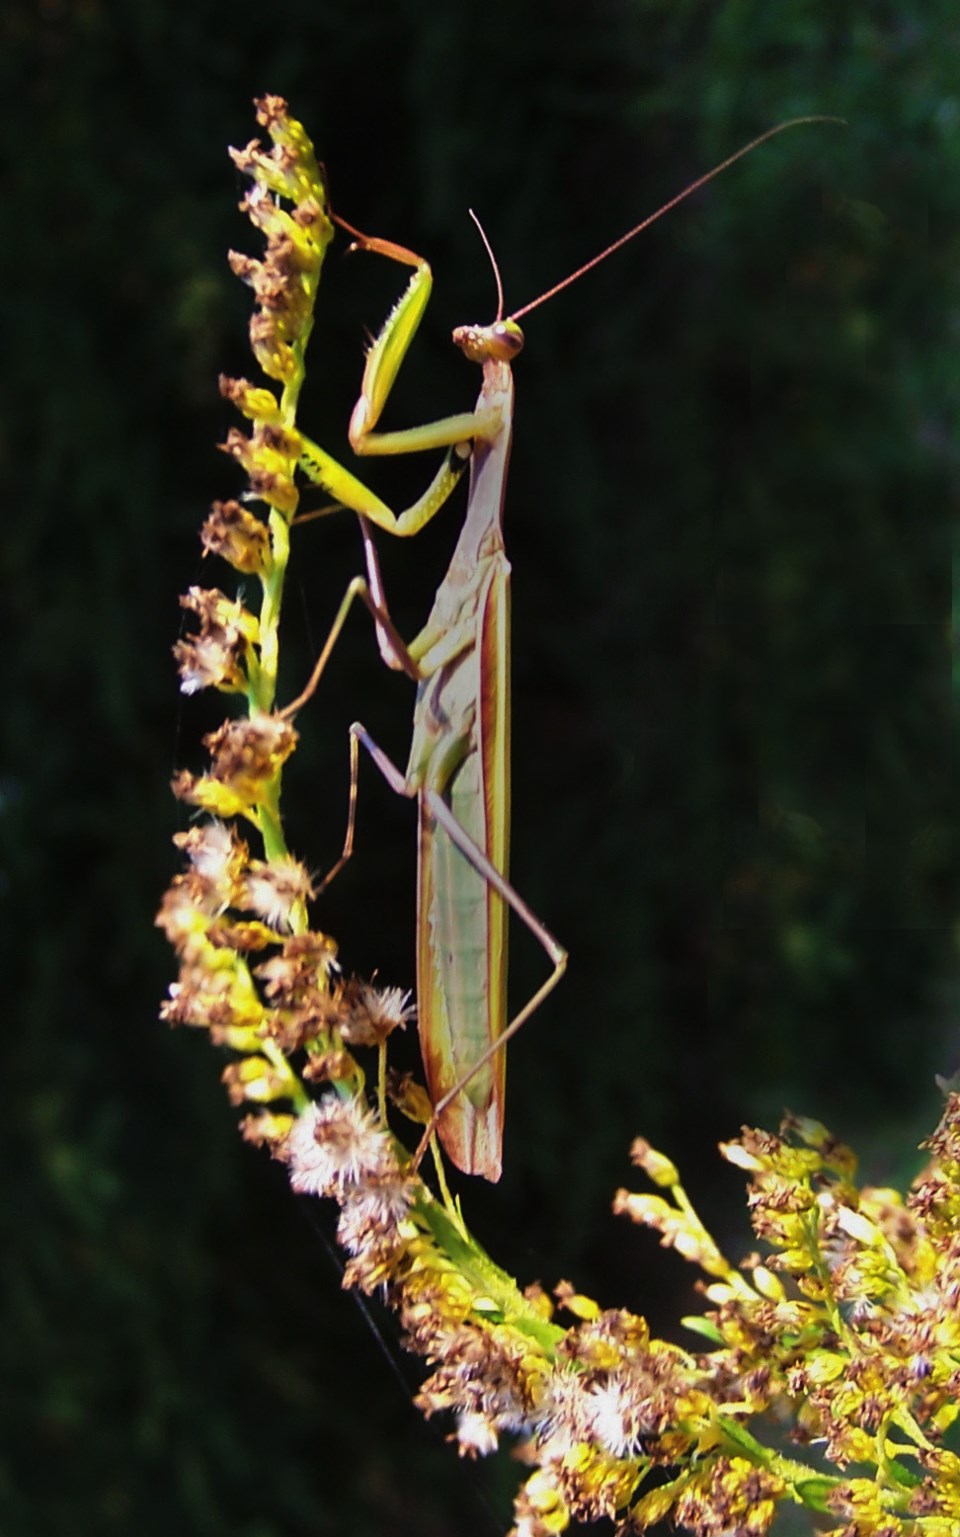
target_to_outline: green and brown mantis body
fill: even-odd
[[[381,652],[389,666],[407,672],[417,683],[413,741],[406,772],[401,774],[358,724],[352,727],[351,811],[344,853],[331,877],[352,852],[358,743],[362,741],[394,789],[418,800],[418,1018],[427,1083],[442,1143],[458,1168],[494,1179],[500,1175],[505,1070],[503,1054],[487,1051],[505,1032],[517,1030],[561,979],[567,954],[507,881],[509,841],[509,566],[503,544],[502,517],[513,413],[512,359],[524,344],[515,322],[460,329],[455,338],[470,358],[483,364],[483,386],[475,411],[404,433],[370,436],[430,292],[430,268],[402,247],[361,238],[363,246],[416,266],[413,280],[368,358],[363,391],[350,427],[353,446],[363,452],[399,452],[421,447],[448,446],[447,458],[427,495],[398,518],[312,443],[305,446],[302,464],[329,493],[361,514],[369,578],[353,583],[306,692],[312,691],[352,598],[362,596],[376,618]],[[471,481],[466,518],[449,568],[423,632],[405,647],[389,619],[369,522],[402,536],[416,533],[443,504],[469,460]],[[511,906],[540,941],[554,965],[551,975],[507,1026],[507,917]]]
[[[375,619],[380,650],[389,667],[404,671],[417,682],[412,749],[405,774],[396,768],[359,723],[351,727],[351,798],[344,852],[328,881],[352,853],[359,743],[363,744],[395,790],[419,801],[417,972],[419,1031],[433,1114],[427,1135],[435,1128],[452,1161],[462,1170],[496,1180],[501,1173],[505,1045],[559,982],[568,955],[508,882],[509,818],[509,568],[503,545],[502,516],[511,437],[513,394],[511,363],[524,344],[517,319],[572,282],[756,146],[795,123],[823,119],[798,119],[770,130],[725,160],[574,273],[507,319],[498,318],[491,326],[457,327],[452,339],[484,372],[476,410],[403,431],[378,433],[376,426],[428,300],[432,281],[429,266],[406,248],[353,231],[358,246],[414,267],[414,275],[368,354],[361,393],[351,420],[349,438],[355,453],[383,455],[446,447],[445,461],[422,497],[399,516],[317,445],[305,439],[300,466],[339,503],[360,514],[368,575],[351,583],[307,687],[284,713],[293,714],[314,690],[354,598],[361,597]],[[370,523],[404,538],[415,534],[434,516],[470,462],[470,489],[465,524],[426,626],[407,647],[389,620]],[[551,974],[512,1020],[506,1021],[507,908],[521,917],[553,962]]]

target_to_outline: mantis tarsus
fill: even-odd
[[[351,583],[306,689],[283,713],[292,715],[313,692],[354,599],[361,598],[374,617],[381,654],[389,667],[406,672],[417,684],[412,748],[406,771],[399,771],[358,722],[352,725],[350,810],[343,854],[326,880],[332,879],[353,851],[359,744],[363,745],[395,791],[418,800],[419,816],[417,981],[420,1037],[433,1114],[417,1158],[435,1128],[455,1165],[495,1181],[501,1173],[505,1045],[557,985],[566,967],[567,954],[507,880],[509,835],[509,567],[503,547],[502,514],[511,436],[513,393],[511,364],[525,341],[517,320],[574,281],[755,147],[791,126],[827,119],[807,117],[779,124],[735,152],[546,293],[503,320],[502,291],[495,323],[455,328],[453,342],[484,370],[482,388],[474,410],[408,430],[382,433],[375,429],[430,295],[432,279],[428,264],[403,246],[362,235],[340,220],[359,246],[414,268],[414,275],[368,353],[362,388],[350,422],[349,441],[357,455],[391,455],[445,446],[446,458],[422,498],[398,515],[319,446],[305,439],[300,467],[337,501],[360,515],[368,575]],[[464,527],[425,628],[406,646],[389,617],[370,523],[401,537],[414,535],[434,516],[470,462],[470,490]],[[519,915],[553,962],[551,974],[508,1024],[506,1006],[507,908]]]

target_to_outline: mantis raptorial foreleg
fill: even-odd
[[[408,508],[397,514],[359,479],[311,439],[302,436],[300,464],[307,476],[336,499],[334,503],[348,508],[398,537],[413,537],[435,516],[456,486],[468,462],[472,442],[493,439],[503,424],[496,409],[483,409],[451,415],[420,426],[386,433],[375,430],[404,358],[420,324],[433,285],[430,265],[405,246],[352,232],[357,235],[358,247],[415,268],[412,278],[368,352],[359,398],[351,417],[348,435],[352,450],[359,456],[388,456],[445,448],[449,451],[426,491]]]

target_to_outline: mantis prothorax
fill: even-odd
[[[283,712],[295,714],[317,685],[352,603],[359,596],[374,617],[381,654],[389,667],[406,672],[417,684],[411,752],[405,772],[397,768],[358,722],[350,728],[351,780],[348,822],[343,852],[326,881],[333,878],[353,852],[359,744],[363,744],[395,792],[417,799],[419,817],[417,975],[419,1033],[433,1116],[416,1155],[418,1161],[434,1129],[451,1159],[461,1170],[497,1180],[501,1171],[506,1044],[558,984],[568,955],[507,879],[509,838],[509,565],[503,547],[502,518],[513,408],[512,362],[524,344],[519,318],[558,293],[753,149],[791,126],[830,119],[806,117],[779,124],[734,153],[536,300],[504,319],[502,292],[494,324],[456,327],[452,341],[484,371],[476,409],[403,431],[377,432],[377,424],[429,298],[433,279],[427,262],[403,246],[366,236],[339,220],[358,246],[415,268],[407,288],[368,353],[360,395],[351,418],[348,440],[357,455],[400,454],[445,446],[446,457],[423,497],[398,515],[315,443],[305,440],[300,465],[311,480],[360,517],[368,576],[351,582],[306,689]],[[470,489],[464,526],[425,627],[407,646],[390,620],[370,524],[404,538],[415,534],[435,515],[470,463]],[[509,1023],[506,999],[507,917],[511,907],[540,942],[553,966],[549,976]]]

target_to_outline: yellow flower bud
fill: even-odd
[[[636,1138],[633,1143],[630,1152],[632,1162],[641,1168],[656,1185],[663,1187],[671,1187],[679,1183],[679,1174],[673,1162],[665,1155],[655,1149],[643,1138]]]

